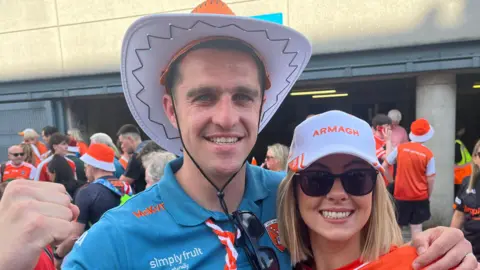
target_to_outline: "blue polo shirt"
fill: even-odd
[[[178,183],[174,174],[182,165],[183,159],[179,158],[166,165],[164,177],[155,185],[133,197],[123,205],[110,210],[89,230],[80,237],[69,255],[65,259],[61,269],[202,269],[224,269],[226,250],[212,230],[204,224],[210,218],[223,229],[231,231],[232,227],[224,213],[207,210],[199,205],[187,195]],[[290,257],[286,250],[279,244],[278,226],[276,222],[276,195],[278,186],[285,174],[268,171],[256,166],[246,164],[246,188],[239,209],[253,212],[264,224],[266,232],[259,241],[259,245],[271,247],[275,251],[282,269],[291,269]],[[237,248],[238,253],[237,264],[238,269],[252,269],[242,248]]]

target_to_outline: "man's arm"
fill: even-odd
[[[130,160],[127,166],[127,168],[123,176],[121,176],[119,180],[125,181],[126,182],[130,184],[134,184],[135,180],[139,179],[143,168],[140,160],[138,159],[137,154],[134,154]]]
[[[119,180],[124,181],[130,184],[130,185],[134,183],[135,179],[128,177],[124,175],[122,175],[119,179]]]
[[[430,175],[432,176],[427,176],[428,187],[428,191],[429,197],[430,198],[433,191],[435,179],[435,175]]]
[[[388,167],[395,164],[397,160],[398,152],[398,148],[394,148],[394,149],[385,159],[385,160],[382,165],[385,171],[385,175],[389,183],[393,183],[393,177],[388,171]]]

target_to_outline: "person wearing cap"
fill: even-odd
[[[74,162],[70,158],[66,157],[68,153],[68,137],[62,134],[58,133],[54,133],[49,137],[49,141],[48,143],[51,150],[51,154],[38,165],[34,179],[36,181],[52,181],[48,173],[48,163],[52,160],[54,155],[60,156],[66,159],[70,166],[75,177],[76,177],[76,166]]]
[[[415,248],[409,246],[401,247],[403,243],[401,231],[396,222],[394,209],[383,180],[384,169],[378,161],[375,151],[375,140],[368,123],[356,117],[340,111],[329,111],[305,120],[295,130],[292,142],[287,175],[280,185],[278,193],[278,212],[280,240],[290,252],[292,265],[297,265],[296,269],[382,269],[397,270],[410,269],[417,254]]]
[[[115,170],[114,161],[115,152],[105,144],[91,144],[86,153],[80,159],[87,165],[85,169],[89,184],[78,191],[74,199],[74,204],[78,206],[80,213],[75,223],[73,231],[70,238],[63,242],[56,250],[55,254],[56,264],[60,265],[62,260],[71,249],[76,240],[87,230],[93,226],[101,217],[108,210],[120,205],[122,197],[132,195],[132,189],[129,184],[119,180],[112,175]]]
[[[37,166],[43,159],[43,155],[48,152],[48,149],[45,144],[41,142],[38,140],[39,136],[39,134],[33,129],[28,128],[19,133],[19,135],[23,137],[23,141],[28,144],[30,144],[35,155],[35,160],[33,165]]]
[[[432,151],[423,144],[434,136],[434,129],[425,118],[419,118],[411,124],[411,131],[409,135],[411,142],[401,144],[390,153],[383,164],[385,168],[390,165],[397,164],[397,174],[393,196],[395,198],[398,211],[398,224],[401,226],[410,226],[411,233],[412,237],[416,236],[422,229],[422,223],[430,219],[430,212],[429,199],[432,193],[435,180],[435,159]]]
[[[79,155],[80,149],[76,140],[69,136],[68,137],[68,147],[67,149],[68,153],[64,156],[66,157],[74,162],[76,169],[76,178],[80,185],[82,185],[86,183],[87,182],[87,178],[85,172],[85,167],[83,161],[81,161],[78,155]]]
[[[118,269],[122,268],[135,269],[155,268],[186,269],[291,269],[290,257],[276,236],[276,192],[285,173],[267,171],[246,161],[254,146],[259,132],[265,127],[305,68],[311,55],[311,44],[302,34],[282,25],[250,18],[235,16],[223,1],[204,1],[190,14],[161,14],[142,17],[127,30],[123,43],[121,73],[125,98],[134,118],[145,133],[165,150],[182,157],[167,164],[163,178],[156,184],[135,196],[121,206],[107,212],[77,243],[62,265],[62,269]],[[442,228],[437,236],[430,230],[415,246],[427,249],[431,236],[435,243],[449,248],[449,257],[442,261],[457,265],[471,249],[459,230]],[[445,253],[429,248],[422,258],[426,264]],[[472,259],[466,256],[466,263],[472,268]]]

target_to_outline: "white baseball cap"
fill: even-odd
[[[290,170],[297,172],[303,170],[319,159],[332,154],[347,154],[355,156],[364,160],[384,174],[384,170],[376,156],[376,149],[374,136],[369,124],[363,120],[354,116],[338,110],[332,110],[309,118],[304,121],[295,128],[288,161],[288,166]]]

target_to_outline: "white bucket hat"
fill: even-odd
[[[259,132],[264,128],[283,101],[306,66],[311,56],[312,51],[311,44],[301,33],[282,25],[252,18],[235,16],[231,10],[221,1],[215,0],[208,0],[199,5],[191,14],[162,14],[143,17],[134,22],[127,31],[123,42],[121,58],[121,74],[124,93],[129,109],[140,127],[149,137],[168,151],[178,155],[182,155],[182,144],[178,130],[170,123],[163,109],[161,102],[166,90],[161,80],[164,71],[168,71],[169,65],[174,57],[187,51],[192,45],[214,37],[240,40],[250,46],[257,52],[265,67],[268,75],[265,96],[266,100],[261,113]]]
[[[308,118],[296,127],[290,149],[289,160],[289,169],[295,172],[299,172],[306,168],[319,159],[332,154],[347,154],[355,156],[367,162],[383,174],[384,170],[376,156],[374,135],[369,124],[363,120],[354,116],[341,111],[333,110]]]
[[[422,118],[415,120],[411,125],[411,131],[409,135],[410,140],[413,142],[417,142],[421,143],[425,142],[429,140],[433,137],[434,133],[434,129],[433,128],[426,119]]]

